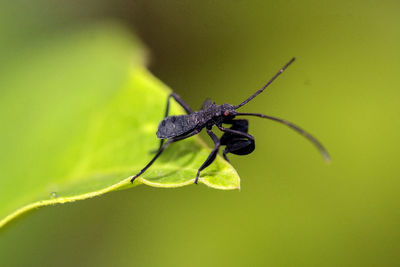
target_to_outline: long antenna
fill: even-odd
[[[246,100],[233,108],[237,109],[244,105],[250,101],[258,95],[263,92],[265,88],[269,86],[286,68],[292,63],[295,61],[295,57],[294,57],[280,69],[279,72],[274,75],[270,81],[255,93],[250,97]]]
[[[272,120],[277,122],[282,123],[291,128],[306,138],[319,150],[323,157],[325,161],[329,163],[330,161],[330,157],[328,152],[327,151],[319,141],[310,134],[305,131],[296,125],[292,123],[282,119],[257,113],[236,113],[235,116],[238,115],[244,115],[255,116]]]

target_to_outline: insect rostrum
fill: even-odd
[[[203,103],[201,110],[197,111],[193,111],[176,93],[171,93],[167,100],[167,105],[164,119],[160,123],[158,127],[157,136],[160,140],[160,145],[158,151],[150,162],[137,174],[130,180],[132,182],[149,168],[162,153],[169,144],[188,138],[197,134],[205,128],[208,134],[215,144],[213,149],[203,164],[199,167],[194,183],[198,182],[200,172],[207,167],[214,161],[221,146],[225,146],[223,152],[223,156],[228,162],[227,154],[246,155],[251,153],[255,148],[255,144],[254,137],[248,133],[248,120],[244,119],[236,119],[237,116],[254,116],[271,120],[284,124],[302,135],[315,145],[326,161],[330,160],[329,154],[318,140],[304,130],[292,123],[282,119],[257,113],[242,113],[236,112],[239,108],[246,104],[258,95],[278,77],[296,58],[292,58],[289,62],[282,67],[272,78],[272,79],[254,94],[240,104],[236,106],[228,104],[217,105],[208,99]],[[170,99],[172,98],[183,107],[188,115],[168,116]],[[212,130],[213,126],[215,126],[224,133],[219,139]],[[223,124],[229,124],[229,128],[224,127]]]

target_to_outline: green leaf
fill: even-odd
[[[36,207],[79,200],[103,194],[110,191],[128,188],[141,184],[157,187],[176,187],[193,184],[197,170],[211,152],[197,136],[171,145],[149,170],[132,184],[129,179],[149,162],[153,155],[149,151],[156,149],[159,143],[155,133],[159,122],[162,118],[169,89],[149,73],[143,66],[144,53],[139,43],[118,27],[105,25],[83,31],[66,33],[42,43],[31,45],[22,51],[8,68],[2,70],[0,82],[0,119],[1,124],[0,139],[1,148],[0,161],[1,170],[0,189],[0,227],[21,214]],[[199,182],[218,189],[239,189],[240,180],[235,170],[218,156],[216,161],[202,172]],[[183,110],[173,103],[171,114],[181,114]]]

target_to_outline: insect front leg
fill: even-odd
[[[245,133],[248,133],[248,120],[244,119],[236,119],[228,122],[226,123],[232,125],[229,129],[235,130],[238,131]],[[220,139],[221,143],[221,145],[227,145],[232,138],[239,137],[239,138],[242,137],[241,135],[233,134],[229,132],[224,132]]]
[[[226,146],[223,152],[223,157],[224,155],[225,160],[229,161],[226,154],[230,153],[238,155],[245,155],[249,154],[254,151],[255,145],[254,138],[250,135],[247,134],[248,130],[248,120],[241,119],[243,120],[233,120],[229,123],[232,125],[229,130],[235,130],[248,135],[244,136],[240,134],[225,131],[220,140],[221,144]],[[252,138],[248,137],[251,136]]]
[[[207,129],[207,132],[213,141],[215,145],[214,148],[205,161],[198,170],[195,181],[194,183],[197,184],[199,176],[201,171],[210,165],[215,159],[220,147],[220,142],[218,138],[211,130]]]

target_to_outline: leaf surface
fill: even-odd
[[[149,152],[158,147],[159,142],[155,134],[158,124],[163,116],[169,89],[144,68],[144,53],[139,42],[118,27],[102,25],[78,32],[71,32],[25,49],[17,56],[6,70],[2,69],[0,83],[0,120],[1,124],[0,139],[1,148],[0,161],[1,170],[0,189],[0,227],[19,215],[36,207],[79,200],[103,194],[110,191],[129,188],[140,184],[168,188],[193,184],[197,170],[211,152],[197,136],[171,145],[149,170],[130,184],[130,178],[146,165],[154,155]],[[218,156],[214,163],[202,172],[199,182],[216,189],[239,189],[240,180],[235,170]],[[171,114],[183,114],[182,109],[172,102]]]

